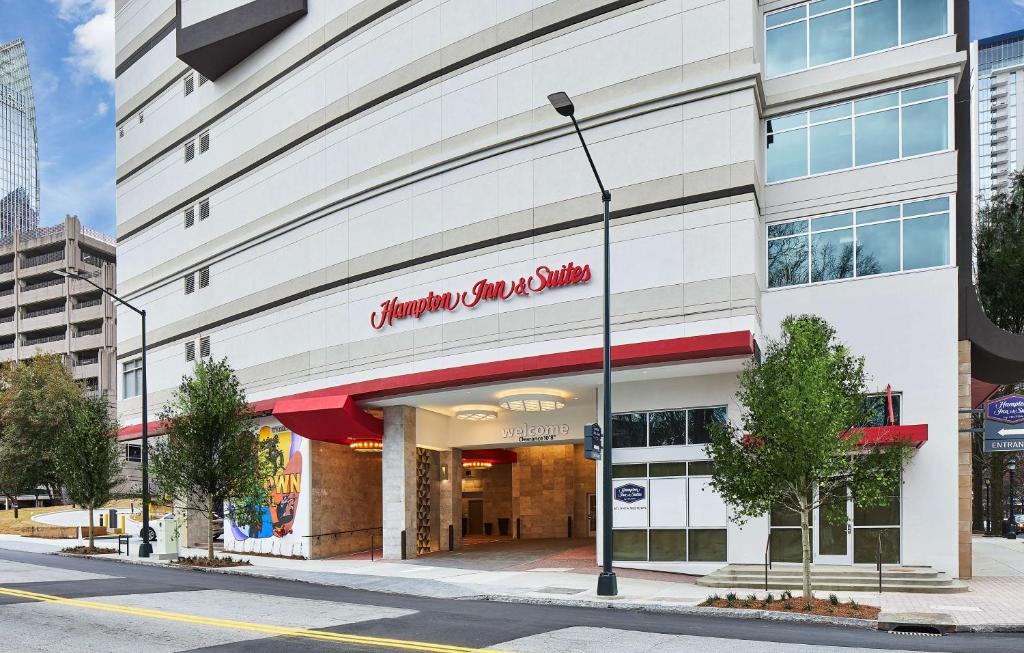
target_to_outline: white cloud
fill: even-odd
[[[114,80],[115,42],[115,0],[49,0],[56,6],[58,18],[76,24],[73,31],[74,39],[70,47],[72,56],[65,58],[76,70],[83,74],[96,77],[111,84]]]
[[[109,105],[105,102],[99,102],[97,106],[96,113],[97,117],[102,117],[106,116],[109,110]]]

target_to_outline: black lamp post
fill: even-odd
[[[95,283],[88,277],[74,270],[55,270],[54,273],[67,279],[76,279],[86,282],[114,300],[138,314],[141,319],[141,333],[142,409],[142,461],[142,527],[141,531],[142,541],[139,548],[139,557],[149,557],[153,551],[150,542],[149,511],[148,449],[148,402],[146,356],[146,311],[138,308],[101,286]]]
[[[986,478],[984,482],[985,486],[985,504],[986,508],[985,517],[985,535],[992,535],[992,516],[991,493],[991,479]]]
[[[1012,457],[1007,464],[1007,468],[1009,472],[1009,521],[1007,535],[1010,539],[1016,539],[1016,535],[1017,527],[1015,519],[1014,493],[1015,481],[1016,460]]]
[[[612,438],[611,376],[610,313],[610,240],[609,217],[611,193],[604,187],[577,121],[574,116],[574,105],[566,92],[557,92],[548,96],[549,101],[559,114],[570,118],[581,143],[600,190],[603,204],[603,222],[604,242],[603,246],[604,268],[603,363],[603,425],[602,455],[602,529],[603,569],[598,580],[597,594],[603,596],[617,596],[617,579],[612,567],[613,534],[612,529]]]

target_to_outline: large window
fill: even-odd
[[[944,81],[816,109],[768,119],[766,123],[767,182],[774,182],[857,167],[945,150],[949,148],[949,83]]]
[[[619,561],[681,562],[725,562],[727,557],[726,505],[710,486],[710,476],[714,467],[710,460],[688,462],[678,461],[613,464],[613,475],[618,483],[632,486],[634,500],[628,503],[615,503],[613,539],[613,559]]]
[[[142,391],[142,365],[141,358],[123,363],[122,381],[123,391],[122,398],[130,398],[140,395]]]
[[[705,444],[710,442],[709,427],[716,422],[724,422],[726,418],[726,406],[695,408],[665,411],[629,413],[613,415],[612,422],[612,431],[615,448]]]
[[[772,224],[767,227],[768,287],[780,287],[948,265],[951,257],[950,197],[930,199],[859,210],[846,213]]]
[[[816,0],[765,15],[765,67],[767,77],[774,77],[943,35],[948,33],[947,0]]]

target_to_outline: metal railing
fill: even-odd
[[[26,257],[22,266],[24,268],[36,267],[45,264],[64,260],[65,256],[65,251],[62,249],[55,251],[49,252],[33,256]]]
[[[95,327],[97,328],[85,329],[79,329],[75,336],[77,338],[95,335],[102,333],[102,327]]]
[[[81,230],[82,234],[110,245],[116,245],[116,239],[106,234],[82,225]]]
[[[53,314],[61,313],[65,311],[65,308],[63,305],[57,306],[25,311],[24,316],[26,319],[48,315]]]
[[[26,230],[19,231],[21,241],[57,234],[62,234],[64,230],[64,223],[55,225],[47,226]]]
[[[26,283],[23,288],[26,292],[63,284],[65,279],[58,277],[51,279],[46,279],[31,283]]]
[[[769,580],[768,579],[769,570],[771,567],[771,533],[769,528],[769,534],[766,541],[764,565],[765,591],[768,591]]]
[[[13,322],[15,319],[15,313],[10,313],[12,314],[0,316],[0,323],[4,323]]]
[[[80,359],[76,361],[74,365],[77,367],[87,366],[90,365],[97,364],[99,361],[98,357],[96,358]]]
[[[12,341],[8,342],[0,343],[0,350],[3,350],[14,349],[15,345],[15,341]]]
[[[65,339],[65,334],[57,334],[55,335],[42,336],[34,338],[26,338],[22,341],[25,346],[30,346],[34,345],[61,341]]]
[[[0,289],[0,297],[13,295],[15,291],[13,287],[9,287],[11,288],[4,289]]]
[[[14,271],[14,265],[13,261],[9,262],[0,264],[0,273],[8,273]]]
[[[74,309],[82,309],[95,306],[98,306],[102,304],[102,297],[78,302],[74,305]]]
[[[382,527],[370,527],[368,528],[356,529],[311,535],[305,537],[313,538],[320,542],[320,538],[329,537],[336,539],[342,536],[366,532],[370,532],[370,545],[369,549],[370,555],[370,560],[374,561],[376,535],[377,531],[381,533],[381,537],[382,555],[383,553],[383,531]],[[363,551],[353,551],[350,553],[360,553]]]

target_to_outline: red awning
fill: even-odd
[[[348,395],[341,394],[329,396],[283,399],[277,401],[273,409],[273,416],[294,433],[310,439],[345,444],[356,440],[367,439],[380,440],[382,436],[382,421],[359,408],[354,399]]]
[[[857,430],[863,433],[863,438],[859,441],[860,446],[905,443],[918,448],[928,440],[928,424],[906,425],[871,427],[865,427]]]

